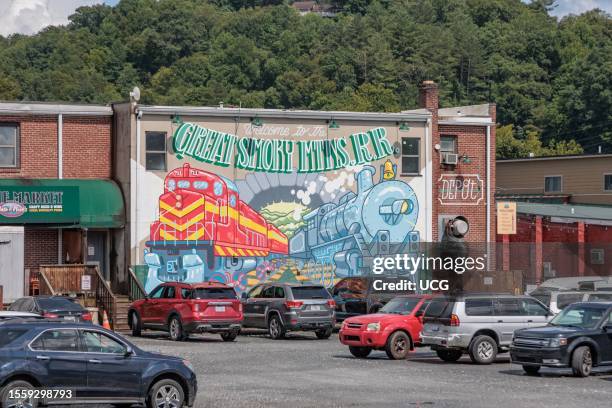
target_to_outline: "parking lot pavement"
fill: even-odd
[[[540,377],[525,376],[520,366],[510,364],[507,355],[502,355],[495,364],[484,366],[473,365],[467,356],[455,364],[442,362],[428,349],[419,349],[406,361],[389,361],[384,352],[373,352],[370,358],[363,360],[353,358],[346,347],[340,344],[336,334],[330,340],[317,340],[313,334],[290,334],[288,339],[275,341],[260,333],[239,336],[235,343],[224,343],[215,335],[193,336],[186,342],[171,342],[164,333],[158,335],[150,332],[144,338],[129,338],[145,350],[180,356],[191,361],[198,374],[199,390],[195,406],[208,408],[305,407],[432,407],[534,407],[541,408],[550,407],[609,408],[612,400],[612,370],[597,370],[593,376],[585,379],[571,377],[569,370],[544,369]]]

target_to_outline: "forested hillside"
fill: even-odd
[[[341,0],[335,4],[341,11],[333,19],[311,14],[303,16],[289,6],[278,1],[210,0],[122,0],[116,7],[100,6],[79,8],[66,27],[50,27],[35,36],[0,37],[0,99],[107,103],[125,99],[135,84],[143,90],[142,103],[204,105],[231,104],[249,107],[322,109],[372,111],[394,111],[416,107],[417,87],[423,79],[433,79],[440,84],[441,104],[447,106],[495,101],[498,105],[498,122],[505,126],[500,143],[500,156],[509,157],[524,155],[527,143],[542,154],[580,151],[580,147],[564,141],[575,139],[587,152],[595,151],[599,145],[612,152],[612,35],[610,15],[595,11],[558,20],[548,14],[549,0],[539,0],[526,5],[519,0]]]

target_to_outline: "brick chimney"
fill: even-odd
[[[419,89],[419,107],[428,109],[428,110],[437,112],[438,106],[438,85],[434,81],[430,80],[424,80]]]

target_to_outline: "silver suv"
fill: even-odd
[[[306,285],[279,283],[265,283],[256,286],[247,293],[242,293],[242,300],[244,316],[243,328],[267,328],[270,335],[273,339],[281,339],[287,331],[314,331],[318,339],[327,339],[331,336],[335,321],[335,302],[329,293],[322,285]]]
[[[499,352],[506,352],[511,344],[514,330],[545,325],[554,315],[547,307],[537,300],[529,296],[519,296],[495,294],[472,294],[459,296],[434,298],[426,310],[423,320],[424,324],[421,336],[423,345],[430,346],[442,360],[453,362],[459,360],[466,351],[474,363],[489,364],[493,362]]]

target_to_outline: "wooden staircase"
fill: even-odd
[[[113,330],[120,332],[126,332],[130,330],[128,323],[128,312],[129,306],[131,302],[128,295],[115,295],[114,299],[115,303],[115,314],[113,324]]]

